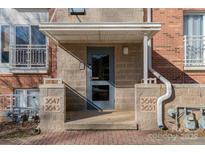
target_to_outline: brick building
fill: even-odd
[[[173,83],[198,83],[202,84],[205,82],[204,80],[203,63],[201,68],[200,64],[195,68],[190,67],[186,67],[185,63],[184,40],[184,36],[186,35],[185,30],[185,24],[189,24],[185,22],[185,16],[192,16],[193,18],[197,18],[197,16],[203,16],[204,9],[153,9],[152,18],[154,22],[159,22],[163,25],[160,31],[153,39],[153,67]],[[197,22],[196,20],[192,22]],[[204,34],[197,34],[200,35]]]
[[[1,114],[5,119],[6,111],[12,107],[25,108],[39,108],[42,128],[85,129],[140,129],[175,128],[168,122],[175,121],[176,128],[184,119],[177,120],[170,116],[170,112],[175,115],[187,110],[187,116],[197,115],[195,121],[202,117],[205,96],[204,75],[204,37],[205,9],[106,9],[63,8],[59,9],[0,9],[1,43],[0,84]],[[192,110],[193,106],[196,111]]]

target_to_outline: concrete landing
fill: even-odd
[[[94,130],[103,129],[101,130],[110,129],[137,129],[137,125],[135,121],[134,112],[135,111],[125,111],[119,112],[117,111],[113,112],[105,111],[107,112],[88,111],[77,111],[75,112],[71,112],[67,113],[67,121],[64,126],[66,130],[81,130],[85,129],[90,130]]]

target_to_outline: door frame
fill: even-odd
[[[113,104],[113,107],[109,109],[102,109],[105,111],[114,111],[115,109],[115,46],[103,45],[89,45],[91,46],[87,46],[86,51],[87,56],[85,57],[87,57],[86,62],[87,66],[86,71],[86,96],[88,100],[92,102],[93,101],[88,98],[91,98],[92,92],[89,91],[93,90],[90,88],[92,88],[89,79],[90,81],[89,70],[88,72],[89,67],[88,65],[89,55],[90,49],[97,50],[98,48],[102,50],[103,48],[107,49],[105,48],[110,48],[112,51],[111,55],[112,55],[111,61],[112,59],[112,64],[111,68],[113,69],[111,73],[112,75],[111,74],[112,79],[109,79],[113,82],[109,84],[112,85],[112,90],[111,88],[109,93],[112,98],[110,98]],[[100,85],[100,82],[106,82],[104,81],[91,81],[94,82],[98,82],[98,83],[94,85]],[[107,103],[107,101],[99,101],[102,102]],[[111,87],[110,85],[109,87]]]

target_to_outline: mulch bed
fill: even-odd
[[[39,132],[36,132],[35,129],[36,127],[37,129],[38,123],[32,122],[26,122],[19,124],[18,124],[14,122],[3,122],[1,123],[0,124],[0,139],[17,138],[27,137],[39,134]]]

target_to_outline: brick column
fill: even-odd
[[[40,119],[40,128],[42,131],[51,130],[59,131],[60,130],[64,130],[64,126],[66,114],[66,105],[65,88],[64,84],[60,83],[62,84],[44,84],[39,86],[40,92],[40,113],[39,111]]]

